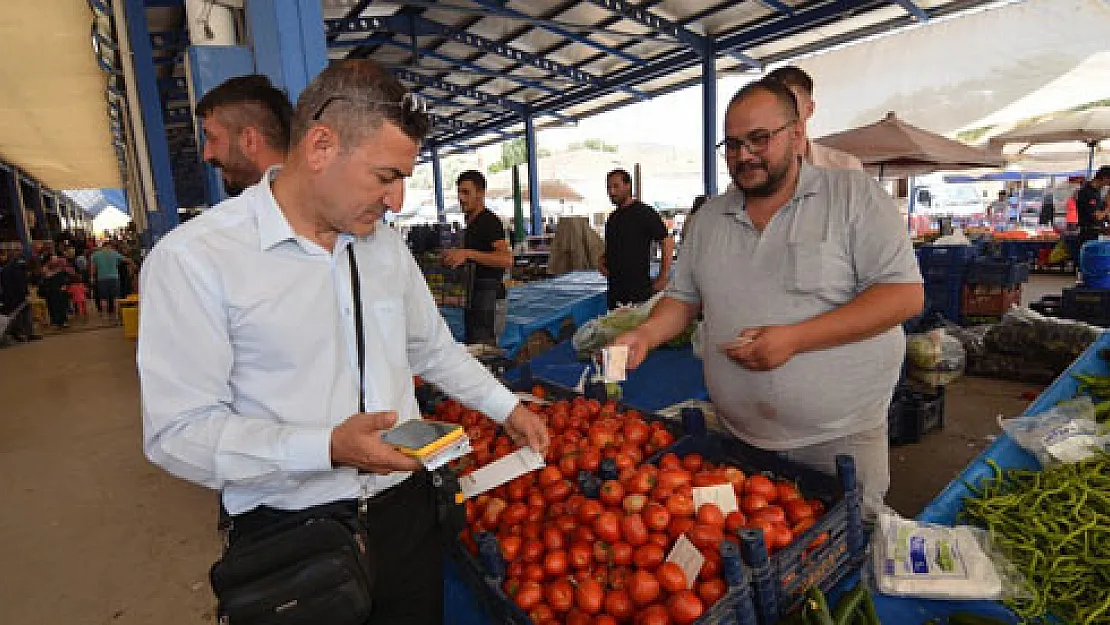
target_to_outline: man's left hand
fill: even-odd
[[[654,280],[652,285],[653,291],[657,293],[665,290],[668,284],[668,276],[662,274]]]
[[[735,362],[746,369],[754,371],[767,371],[775,369],[784,364],[800,351],[798,331],[794,326],[766,326],[757,328],[750,328],[741,332],[737,339],[721,347],[723,351]]]
[[[550,437],[546,426],[541,417],[527,408],[523,403],[519,403],[514,409],[505,423],[505,429],[515,443],[519,445],[527,445],[541,455],[545,455],[550,443]]]
[[[451,249],[443,252],[442,255],[443,261],[448,267],[457,268],[469,260],[469,254],[470,250],[466,249]]]

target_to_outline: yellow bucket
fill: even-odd
[[[137,340],[139,332],[139,308],[137,303],[130,303],[126,305],[121,305],[119,310],[123,329],[123,334],[126,339]]]

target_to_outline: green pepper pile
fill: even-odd
[[[1101,453],[1080,463],[1055,465],[1039,470],[1002,470],[994,461],[988,460],[995,472],[994,478],[983,481],[978,488],[968,485],[975,496],[966,498],[962,517],[989,530],[993,542],[1026,579],[1030,597],[1007,600],[1006,604],[1027,623],[1048,622],[1049,613],[1063,622],[1086,625],[1110,624],[1110,453]]]
[[[1095,402],[1095,416],[1097,421],[1105,423],[1110,419],[1110,375],[1100,376],[1081,374],[1072,374],[1079,382],[1079,392],[1091,395]]]

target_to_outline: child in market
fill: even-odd
[[[68,291],[73,308],[75,314],[83,319],[87,319],[88,315],[87,307],[88,295],[88,288],[86,284],[78,279],[66,285],[66,290]]]

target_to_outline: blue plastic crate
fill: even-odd
[[[770,556],[769,562],[753,561],[751,553],[745,553],[745,562],[751,569],[754,605],[763,625],[771,625],[797,607],[803,599],[805,590],[815,585],[828,592],[842,579],[853,571],[863,558],[866,540],[861,519],[861,494],[855,484],[854,465],[846,481],[782,459],[772,452],[756,449],[735,439],[711,434],[686,436],[648,461],[656,462],[663,453],[672,452],[680,456],[696,452],[711,462],[739,467],[749,474],[769,472],[778,477],[794,481],[807,497],[821,499],[828,509],[822,518],[789,546]],[[818,547],[810,551],[809,546],[823,534],[828,539]]]
[[[976,255],[977,251],[975,247],[970,245],[929,245],[920,247],[917,253],[921,265],[930,267],[941,265],[965,265]]]
[[[927,265],[922,263],[919,267],[924,281],[926,285],[962,285],[966,279],[968,266],[964,265],[941,264],[939,265]]]
[[[977,258],[970,263],[967,274],[966,283],[974,285],[1001,286],[1010,286],[1027,282],[1029,278],[1029,263],[1024,261],[1016,261],[1003,258]]]
[[[1054,247],[1055,242],[1045,241],[1014,240],[1016,241],[1001,241],[999,247],[1001,256],[1009,260],[1032,263],[1037,261],[1040,249],[1047,247]]]
[[[935,313],[942,315],[947,320],[957,323],[961,320],[962,292],[962,284],[927,285],[925,287],[925,308],[926,314]]]

